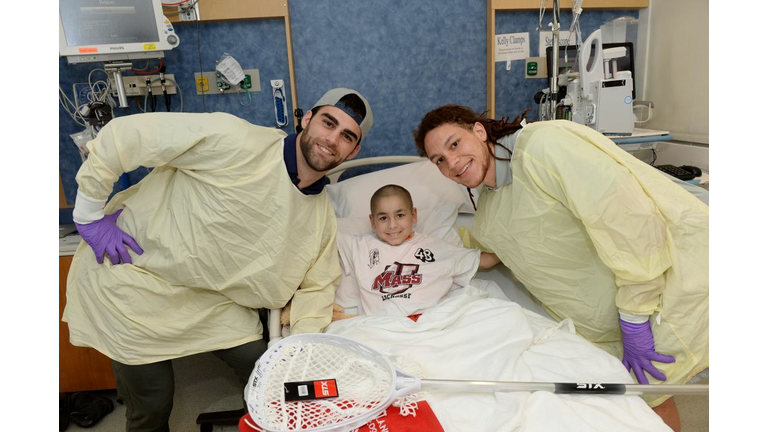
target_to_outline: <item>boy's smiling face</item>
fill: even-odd
[[[407,238],[413,234],[413,227],[417,221],[417,213],[416,208],[410,208],[402,197],[395,195],[381,197],[375,205],[374,213],[369,216],[372,227],[380,240],[393,246],[397,246],[403,243]]]

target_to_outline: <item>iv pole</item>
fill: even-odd
[[[552,120],[556,118],[558,105],[557,96],[559,89],[558,82],[559,76],[559,57],[560,35],[560,0],[553,0],[553,21],[549,23],[552,33],[552,58],[549,67],[552,72],[549,88],[548,103],[544,104],[543,108],[545,112],[543,119],[548,120]],[[582,11],[581,6],[583,0],[574,0],[573,9],[572,8],[573,16],[569,34],[573,34],[578,25],[578,21]],[[541,31],[541,20],[547,4],[543,2],[540,11],[540,21],[537,30]],[[577,46],[581,46],[580,36],[577,36]]]
[[[560,4],[559,0],[553,0],[553,22],[548,25],[552,28],[553,37],[552,44],[552,63],[549,68],[552,72],[552,76],[550,79],[550,91],[547,118],[552,121],[555,117],[557,102],[558,84],[559,60],[559,45],[560,23]]]

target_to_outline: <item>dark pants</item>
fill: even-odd
[[[169,432],[169,420],[173,404],[174,390],[174,375],[171,360],[143,365],[126,365],[113,360],[112,363],[117,385],[118,395],[126,405],[126,432]],[[256,362],[267,349],[267,342],[263,339],[232,348],[212,352],[218,357],[223,360],[234,369],[244,389]]]

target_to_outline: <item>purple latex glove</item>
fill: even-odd
[[[674,357],[657,353],[655,349],[652,331],[650,321],[638,324],[634,323],[630,323],[620,319],[620,326],[622,333],[624,352],[623,359],[623,363],[627,370],[634,372],[639,384],[649,384],[648,380],[645,375],[645,371],[658,380],[663,381],[667,379],[665,375],[656,368],[650,361],[655,361],[665,363],[675,363]]]
[[[96,255],[96,259],[99,264],[103,263],[105,253],[109,256],[110,260],[113,264],[127,263],[133,263],[125,245],[128,245],[136,253],[140,255],[144,252],[133,238],[117,227],[116,221],[123,210],[121,209],[115,213],[105,216],[101,219],[88,224],[75,224],[79,233],[86,242],[92,249]]]

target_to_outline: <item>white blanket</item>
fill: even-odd
[[[416,323],[406,317],[360,317],[333,322],[326,332],[352,338],[386,354],[402,371],[431,379],[456,379],[555,382],[601,382],[632,383],[630,376],[619,360],[604,352],[574,333],[571,322],[557,323],[524,309],[515,303],[488,297],[487,291],[471,286],[454,292],[437,306],[423,314]],[[557,395],[548,392],[491,394],[432,392],[426,398],[446,431],[488,432],[517,431],[664,431],[670,430],[642,399],[636,396],[603,396]]]

